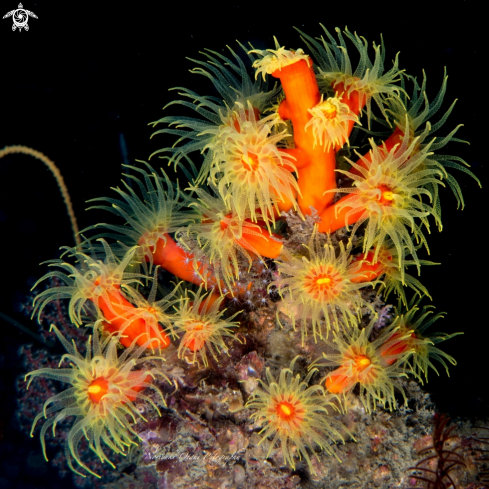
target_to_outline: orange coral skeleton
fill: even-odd
[[[159,336],[150,328],[149,338],[147,331],[145,319],[138,318],[127,324],[131,317],[131,312],[127,312],[133,310],[136,314],[136,307],[127,300],[120,292],[120,286],[115,286],[106,292],[109,299],[109,304],[103,297],[99,297],[98,302],[98,306],[102,312],[106,321],[103,322],[104,328],[108,333],[115,333],[124,330],[119,342],[127,348],[132,344],[133,340],[137,338],[137,345],[142,346],[150,339],[155,339],[148,346],[148,348],[165,348],[169,346],[170,342],[169,338],[158,324]]]
[[[326,150],[320,145],[316,145],[312,129],[307,131],[305,127],[312,117],[308,109],[312,109],[320,102],[321,98],[313,67],[312,61],[302,59],[298,61],[273,72],[272,76],[280,79],[286,97],[279,106],[279,115],[284,120],[291,120],[294,128],[294,138],[295,148],[282,150],[296,159],[294,163],[298,170],[298,182],[302,196],[298,196],[299,207],[304,214],[310,214],[310,205],[320,213],[331,204],[334,197],[333,193],[324,195],[325,192],[336,188],[336,179],[335,175],[336,161],[335,154],[341,147],[332,147]],[[351,113],[358,115],[365,103],[365,97],[361,98],[358,92],[354,91],[350,94],[341,98],[342,103],[346,103],[350,109]],[[351,133],[355,121],[349,120],[348,124],[347,135]],[[342,93],[344,84],[340,83],[335,88],[336,92]]]
[[[206,271],[205,266],[201,262],[197,261],[197,270],[195,270],[193,263],[194,255],[187,252],[182,248],[166,233],[166,242],[162,238],[158,239],[153,256],[153,261],[154,265],[159,265],[179,278],[198,285],[203,285],[206,281],[207,287],[212,287],[217,284],[216,280]],[[277,240],[281,237],[276,234],[271,233],[260,227],[253,228],[253,234],[243,231],[241,240],[236,240],[238,244],[247,250],[252,252],[257,251],[262,257],[273,258],[277,258],[282,253],[283,247],[283,243]],[[228,227],[227,223],[221,222],[221,228],[224,229]],[[201,277],[207,277],[205,281]],[[248,218],[246,222],[251,222]]]
[[[298,196],[298,202],[302,212],[306,214],[310,213],[310,205],[320,212],[333,199],[333,195],[323,197],[325,191],[336,188],[336,182],[334,170],[336,162],[334,149],[325,152],[321,145],[314,146],[314,138],[312,130],[306,131],[305,126],[312,117],[308,111],[319,103],[321,98],[313,67],[312,61],[301,60],[273,72],[272,76],[280,79],[286,97],[279,107],[279,115],[283,120],[291,119],[294,129],[294,137],[295,149],[283,150],[296,158],[295,164],[298,169],[298,181],[302,196]]]

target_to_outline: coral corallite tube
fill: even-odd
[[[157,242],[155,251],[153,255],[153,263],[160,266],[171,273],[184,280],[199,285],[203,285],[207,288],[213,288],[217,283],[216,279],[209,273],[205,271],[205,266],[198,261],[199,273],[194,269],[193,262],[193,255],[187,252],[183,249],[166,233],[166,242],[160,238]],[[263,229],[263,232],[254,234],[243,233],[243,243],[239,243],[245,248],[246,240],[251,240],[253,246],[257,246],[257,252],[263,251],[263,256],[275,258],[280,255],[284,245],[280,242],[271,238],[267,231]],[[221,295],[216,293],[212,299],[211,304]],[[206,283],[198,274],[208,277]],[[222,283],[220,287],[225,287]]]
[[[357,255],[353,258],[352,263],[360,260],[364,260],[357,272],[363,274],[363,276],[358,276],[351,279],[351,282],[356,283],[360,283],[372,281],[374,280],[384,273],[384,267],[382,263],[378,260],[376,262],[372,262],[375,255],[374,251],[369,251],[365,257],[363,253]]]
[[[273,259],[279,257],[283,249],[283,245],[279,235],[269,232],[249,219],[245,219],[245,221],[250,223],[254,226],[251,228],[244,228],[242,232],[242,238],[236,242],[245,249],[254,253],[256,252],[263,257],[271,258]],[[221,222],[221,228],[224,229],[227,227],[227,223]]]
[[[335,152],[333,148],[326,152],[321,144],[314,147],[313,130],[306,131],[305,127],[311,118],[311,114],[307,110],[316,106],[320,101],[320,94],[313,68],[312,61],[302,59],[273,72],[272,76],[280,79],[286,98],[279,107],[279,115],[284,119],[291,119],[294,130],[294,140],[296,148],[288,153],[297,158],[298,177],[298,182],[302,195],[298,197],[299,206],[304,214],[310,214],[312,205],[319,213],[333,200],[333,193],[323,195],[325,191],[336,188],[335,169]]]
[[[350,199],[355,199],[356,195],[354,193],[343,197],[334,205],[327,208],[320,214],[321,221],[318,224],[318,232],[331,233],[345,227],[345,218],[347,213],[350,212],[351,208],[346,206],[339,210],[337,208],[338,203],[342,203],[347,201]],[[361,209],[360,211],[350,214],[346,219],[346,224],[349,225],[356,223],[361,218],[365,211],[365,209]],[[329,194],[333,196],[333,193]]]
[[[169,234],[165,234],[166,241],[160,238],[157,241],[153,256],[153,263],[160,266],[180,278],[186,281],[200,285],[204,282],[196,273],[193,264],[193,255],[186,252],[171,238]]]
[[[167,335],[160,327],[159,336],[157,337],[154,331],[150,328],[148,337],[145,320],[141,318],[137,318],[127,325],[127,323],[131,316],[131,310],[135,309],[134,305],[127,301],[120,292],[116,285],[113,289],[107,290],[107,294],[110,304],[108,304],[102,296],[98,298],[98,305],[106,320],[104,323],[104,329],[110,333],[119,331],[124,327],[123,334],[119,340],[121,344],[127,348],[131,345],[134,339],[137,338],[137,345],[142,346],[150,339],[156,339],[147,348],[165,348],[169,346],[170,341]]]

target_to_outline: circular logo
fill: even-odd
[[[16,10],[15,10],[12,16],[13,20],[13,29],[14,31],[16,27],[20,29],[24,28],[28,31],[28,20],[29,16],[25,10],[23,9],[18,9]]]

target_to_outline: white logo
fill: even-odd
[[[34,13],[28,10],[24,9],[21,3],[19,3],[18,8],[9,12],[3,16],[3,19],[12,16],[13,20],[12,30],[14,31],[18,28],[20,33],[23,27],[27,31],[29,30],[28,21],[29,17],[38,18]]]

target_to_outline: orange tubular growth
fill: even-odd
[[[147,348],[165,348],[169,346],[170,340],[164,331],[159,326],[159,336],[151,329],[148,337],[145,319],[137,318],[127,325],[131,317],[131,311],[137,309],[120,293],[118,285],[111,290],[106,291],[109,299],[109,305],[102,296],[98,298],[98,305],[106,320],[104,323],[104,329],[110,333],[120,332],[123,328],[123,333],[119,340],[121,344],[127,348],[131,346],[132,342],[137,338],[137,345],[142,346],[150,339],[154,339]]]
[[[350,214],[351,207],[345,206],[337,211],[337,207],[353,198],[358,198],[356,194],[349,194],[342,198],[333,205],[324,210],[320,215],[321,221],[318,225],[318,229],[320,232],[331,233],[348,225],[354,224],[365,214],[365,208],[361,208],[361,210]],[[392,205],[393,197],[392,191],[387,187],[382,184],[377,187],[380,192],[380,197],[378,201],[381,206],[388,206]]]
[[[256,252],[263,257],[272,258],[278,258],[283,250],[283,244],[280,240],[280,236],[269,232],[260,226],[251,228],[249,232],[244,229],[242,233],[242,239],[236,240],[238,244],[247,250],[256,253]],[[221,222],[221,228],[224,229],[228,226],[225,222]],[[254,224],[249,218],[244,221]]]
[[[364,213],[365,209],[362,209],[347,216],[351,209],[352,208],[345,207],[340,210],[337,210],[338,203],[345,202],[357,196],[354,194],[350,194],[342,198],[333,205],[325,209],[320,215],[321,220],[318,224],[318,232],[331,233],[348,225],[356,223]],[[344,222],[346,217],[346,223]]]
[[[337,394],[348,392],[356,383],[356,379],[349,375],[345,367],[340,367],[334,371],[336,372],[326,378],[325,385],[327,389],[330,393]]]
[[[166,233],[166,242],[161,238],[157,241],[156,248],[153,257],[153,263],[160,266],[183,280],[210,288],[216,285],[216,280],[207,273],[207,283],[202,279],[194,268],[193,263],[193,255],[187,252],[183,249]],[[270,258],[277,258],[281,253],[283,249],[283,244],[275,240],[265,229],[259,228],[263,230],[252,234],[243,232],[243,239],[238,241],[242,247],[252,251],[257,251],[263,256]],[[210,307],[220,295],[219,293],[212,293],[209,305]],[[203,275],[205,274],[204,266],[200,262],[196,262],[199,267],[198,271]],[[228,225],[222,221],[221,226],[224,230]],[[276,239],[280,238],[277,234],[272,234]],[[241,293],[238,287],[234,292]],[[233,296],[233,292],[229,292],[229,296]],[[220,286],[224,287],[223,282]]]
[[[375,252],[369,251],[364,258],[363,253],[357,255],[353,258],[352,263],[362,260],[364,261],[358,271],[358,273],[364,274],[362,276],[351,278],[351,282],[356,283],[360,283],[372,281],[374,280],[384,273],[385,269],[380,260],[374,261]]]
[[[203,281],[198,275],[194,269],[193,262],[193,255],[186,252],[166,233],[165,235],[166,241],[161,238],[158,239],[153,255],[153,263],[160,266],[171,273],[184,280],[198,285],[202,285]],[[200,262],[197,263],[200,267]]]
[[[279,109],[279,115],[283,118],[292,120],[294,135],[295,151],[285,151],[298,159],[294,163],[298,170],[298,183],[302,195],[298,196],[298,201],[301,211],[305,214],[311,214],[310,205],[320,212],[333,200],[333,193],[322,195],[328,190],[336,188],[335,169],[335,153],[333,149],[326,151],[318,144],[314,149],[314,138],[312,130],[306,132],[305,127],[311,118],[308,110],[316,106],[320,101],[320,94],[313,68],[312,61],[302,59],[273,72],[272,76],[280,79],[286,98],[286,103],[282,102]]]
[[[411,330],[410,336],[406,337],[406,334],[409,334],[409,331],[403,330],[405,331],[400,331],[393,334],[386,343],[387,347],[381,347],[381,354],[384,359],[386,363],[390,365],[394,363],[399,355],[410,349],[415,347],[413,341],[417,339],[415,332]],[[396,338],[399,338],[399,341],[395,342]]]
[[[367,369],[371,364],[370,360],[366,355],[358,354],[353,360],[352,365],[347,366],[341,366],[333,373],[327,377],[325,385],[329,392],[336,394],[344,393],[350,390],[359,380],[359,375]]]

